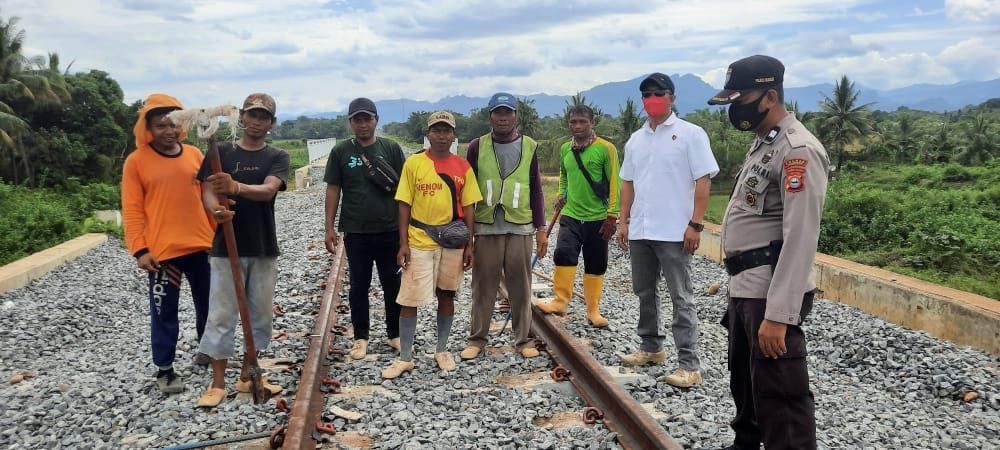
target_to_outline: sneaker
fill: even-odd
[[[168,394],[175,393],[180,393],[185,389],[182,381],[179,376],[178,377],[172,368],[165,370],[158,370],[156,376],[157,384],[161,392]]]
[[[521,349],[520,354],[525,358],[533,358],[539,356],[539,351],[534,347],[529,346]]]
[[[672,374],[665,377],[663,379],[666,383],[679,388],[688,388],[702,383],[702,377],[699,371],[689,371],[678,367]]]
[[[193,359],[193,364],[201,366],[207,366],[211,364],[212,358],[208,355],[204,353],[198,352]]]
[[[652,362],[655,363],[663,363],[666,358],[665,351],[653,352],[648,352],[640,350],[636,352],[622,357],[621,362],[625,365],[635,366],[642,365]]]
[[[196,404],[200,407],[214,407],[221,403],[221,401],[225,398],[227,394],[225,389],[219,388],[209,387]]]
[[[392,364],[381,372],[382,378],[389,379],[393,379],[399,377],[403,373],[412,370],[415,364],[411,361],[403,361],[397,358]]]
[[[267,376],[262,376],[261,379],[264,388],[266,389],[273,395],[280,393],[283,389],[281,386],[269,383]],[[252,384],[250,380],[244,381],[239,379],[236,384],[236,388],[237,392],[247,393],[251,392]]]
[[[439,352],[434,354],[434,357],[438,364],[439,368],[447,372],[454,370],[456,366],[453,356],[450,352]]]
[[[395,338],[388,339],[387,344],[392,348],[398,351],[401,349],[400,340],[401,339],[397,337]]]
[[[476,358],[482,351],[482,348],[470,345],[460,352],[460,358],[463,360],[468,360]]]
[[[364,339],[355,340],[351,350],[350,350],[349,354],[352,359],[357,360],[363,359],[367,355],[367,351],[368,341]]]

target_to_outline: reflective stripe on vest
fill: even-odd
[[[530,196],[530,167],[537,145],[533,139],[527,136],[521,136],[522,143],[520,159],[517,166],[506,178],[502,178],[491,135],[487,134],[479,138],[479,152],[477,162],[478,173],[476,174],[480,189],[484,194],[484,201],[479,203],[475,210],[475,222],[490,224],[494,223],[494,215],[497,204],[503,205],[505,221],[514,224],[527,224],[532,223],[532,215],[530,207],[530,201],[521,202],[522,188],[526,191],[524,195]]]

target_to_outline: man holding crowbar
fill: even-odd
[[[245,340],[245,353],[236,391],[251,393],[255,403],[262,403],[283,389],[270,383],[262,374],[257,361],[257,350],[266,350],[271,340],[274,290],[277,278],[277,258],[279,254],[274,217],[274,202],[277,192],[285,189],[289,167],[289,154],[266,144],[264,139],[276,120],[275,100],[267,94],[254,93],[247,97],[235,121],[230,111],[230,124],[237,122],[244,131],[242,137],[234,143],[215,144],[214,132],[200,132],[207,120],[215,120],[214,108],[203,112],[205,117],[198,117],[199,137],[208,137],[209,147],[204,164],[198,176],[203,182],[203,204],[220,225],[216,231],[210,256],[212,274],[208,322],[202,351],[212,357],[213,380],[211,385],[197,403],[203,407],[215,407],[226,397],[225,374],[228,360],[235,352],[234,345],[235,323],[238,310]]]

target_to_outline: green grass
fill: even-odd
[[[716,224],[721,224],[729,198],[729,194],[711,194],[704,218],[705,221]]]
[[[543,193],[545,201],[546,221],[547,225],[554,213],[554,203],[557,195],[559,178],[557,176],[543,175],[542,180]]]
[[[281,149],[285,151],[289,154],[290,160],[288,183],[287,189],[292,191],[295,187],[295,180],[294,171],[309,164],[309,158],[307,144],[300,139],[291,139],[289,140],[276,140],[270,143],[273,147]]]

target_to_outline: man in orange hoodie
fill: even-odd
[[[128,250],[137,260],[138,267],[148,271],[152,354],[154,363],[158,369],[156,376],[158,387],[163,393],[178,393],[185,387],[173,368],[179,331],[178,304],[182,276],[189,282],[195,308],[196,327],[199,343],[205,328],[209,302],[210,274],[207,250],[211,248],[215,222],[201,205],[201,184],[196,176],[204,158],[199,148],[180,143],[186,133],[166,117],[170,111],[184,108],[175,98],[162,94],[152,94],[146,100],[134,128],[137,149],[129,155],[124,163],[121,194],[125,239]]]

